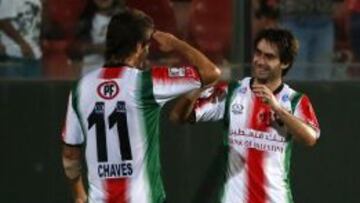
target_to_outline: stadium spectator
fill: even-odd
[[[352,50],[354,54],[355,60],[356,62],[360,62],[360,37],[359,39],[360,33],[360,1],[356,0],[347,0],[347,5],[350,12],[349,26],[349,30],[350,42]]]
[[[302,80],[307,80],[311,79],[318,80],[327,80],[331,79],[332,65],[332,60],[334,52],[334,23],[332,18],[336,7],[343,3],[343,0],[280,0],[280,6],[281,24],[286,28],[292,30],[301,43],[297,61],[294,65],[297,67],[290,71],[288,77],[289,79]]]
[[[171,119],[179,122],[190,121],[194,122],[205,121],[215,121],[222,120],[224,124],[225,162],[223,170],[224,179],[221,191],[222,196],[217,202],[229,203],[234,202],[250,203],[257,202],[265,202],[278,203],[293,202],[290,183],[290,161],[292,145],[294,141],[310,146],[314,145],[320,134],[318,122],[308,97],[301,93],[296,91],[283,82],[283,78],[290,69],[294,61],[298,46],[296,40],[290,32],[280,29],[267,29],[258,33],[254,45],[255,52],[252,61],[252,77],[229,83],[222,83],[212,88],[205,90],[200,98],[201,91],[197,90],[186,95],[178,101],[171,113]]]
[[[107,26],[112,16],[122,8],[119,0],[92,0],[87,2],[88,3],[80,19],[79,23],[77,27],[76,39],[74,44],[71,48],[71,54],[73,60],[81,63],[80,67],[82,70],[82,75],[83,75],[97,68],[99,68],[105,63],[104,56],[105,44],[106,32]]]
[[[252,2],[254,10],[255,18],[257,21],[255,25],[256,26],[254,34],[255,33],[257,33],[257,30],[261,30],[266,28],[277,27],[278,25],[279,17],[280,13],[279,9],[278,0],[253,0]]]
[[[0,32],[1,42],[5,48],[5,55],[1,56],[1,59],[4,65],[0,70],[0,76],[15,76],[19,77],[40,76],[41,70],[41,61],[40,59],[42,54],[40,48],[40,31],[41,27],[42,5],[41,0],[19,0],[15,1],[9,0],[2,0],[0,3]]]
[[[140,203],[152,202],[161,203],[165,202],[165,196],[160,171],[159,142],[159,120],[161,107],[168,101],[183,93],[214,83],[220,77],[220,70],[201,53],[185,42],[168,33],[154,30],[154,25],[152,19],[140,11],[127,9],[113,16],[109,24],[106,39],[106,60],[105,67],[97,69],[87,74],[79,81],[70,94],[66,119],[62,134],[63,142],[63,162],[66,174],[69,179],[77,202],[117,202]],[[157,42],[161,50],[166,52],[175,51],[183,55],[193,66],[170,67],[159,66],[148,69],[143,65],[148,54],[151,37]],[[88,174],[89,189],[87,196],[82,182],[81,169],[81,147],[84,143]]]

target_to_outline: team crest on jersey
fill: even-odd
[[[169,78],[170,77],[185,77],[186,75],[186,69],[183,67],[172,67],[168,69]]]
[[[118,84],[114,81],[108,81],[101,83],[97,88],[97,92],[100,97],[107,100],[110,100],[116,97],[118,94],[120,90]]]
[[[282,96],[282,101],[285,102],[289,101],[289,96],[290,95],[286,94]]]
[[[244,106],[242,104],[238,104],[236,103],[234,104],[233,104],[231,108],[232,108],[232,112],[235,114],[242,114],[244,109]]]
[[[241,94],[245,94],[247,91],[247,87],[243,87],[242,88],[241,87],[239,91]]]

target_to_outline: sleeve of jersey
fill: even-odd
[[[161,105],[165,104],[168,101],[180,95],[195,89],[200,88],[202,84],[201,81],[200,76],[196,68],[191,66],[183,66],[181,67],[153,67],[151,72],[152,76],[154,97],[157,103]]]
[[[207,121],[217,121],[223,119],[224,116],[227,91],[227,85],[224,83],[219,83],[219,84],[213,87],[211,87],[204,91],[200,97],[196,102],[194,109],[195,119],[196,122]]]
[[[320,134],[320,129],[319,125],[315,112],[309,99],[306,95],[305,95],[301,97],[295,109],[294,115],[299,118],[314,129],[317,133],[316,134],[316,138],[319,138]]]
[[[72,145],[81,145],[84,141],[84,137],[81,129],[81,125],[79,119],[79,118],[74,107],[76,108],[76,106],[77,105],[73,105],[73,99],[72,94],[70,94],[68,104],[66,117],[62,132],[62,139],[65,144]]]

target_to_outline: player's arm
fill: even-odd
[[[219,78],[221,74],[221,70],[213,63],[203,54],[199,51],[190,45],[186,42],[177,38],[171,34],[159,31],[155,31],[153,37],[159,44],[162,51],[168,52],[172,51],[176,51],[183,55],[191,64],[197,66],[202,81],[204,86],[215,84]]]
[[[273,108],[273,109],[275,113],[280,119],[284,124],[291,135],[292,135],[295,140],[308,146],[313,146],[316,144],[317,138],[317,133],[315,129],[311,126],[306,123],[293,115],[281,107],[277,108]]]
[[[75,202],[76,203],[85,203],[87,200],[87,194],[86,194],[82,180],[81,169],[81,156],[82,158],[81,152],[81,148],[77,146],[71,146],[64,144],[63,146],[62,157],[64,170],[67,177],[69,181],[72,192],[74,196]]]
[[[203,89],[196,89],[180,97],[173,108],[170,113],[170,120],[175,123],[184,123],[186,122],[195,120],[194,107],[197,100],[200,96]]]
[[[28,43],[14,27],[11,23],[9,19],[0,19],[0,28],[4,33],[18,44],[24,57],[30,58],[34,58],[34,54],[31,47]]]
[[[225,111],[225,105],[226,99],[228,92],[228,86],[225,82],[221,82],[216,85],[212,87],[208,88],[197,89],[190,92],[186,94],[179,98],[170,113],[170,120],[176,123],[192,122],[205,121],[217,121],[223,119]]]
[[[281,106],[269,88],[264,85],[253,85],[253,90],[255,94],[263,99],[263,101],[269,104],[276,115],[284,124],[289,133],[292,135],[295,140],[307,146],[315,146],[318,137],[318,133],[315,128],[289,112]]]

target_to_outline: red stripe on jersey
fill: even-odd
[[[247,164],[248,168],[247,173],[248,184],[247,193],[248,194],[247,201],[249,203],[263,203],[266,201],[265,184],[265,172],[263,167],[264,161],[265,152],[256,149],[250,148],[248,150]],[[259,97],[255,97],[252,110],[250,124],[250,128],[254,130],[261,131],[266,131],[269,126],[271,117],[270,107],[263,102],[261,100]]]
[[[106,203],[127,203],[127,179],[125,178],[119,178],[117,179],[110,179],[106,180],[106,192],[107,194]]]
[[[248,193],[247,202],[250,203],[265,203],[266,201],[265,184],[265,174],[263,166],[264,158],[265,153],[262,151],[256,150],[258,149],[249,148],[248,151],[247,166],[248,164],[248,188],[247,195]]]
[[[168,69],[168,67],[162,67],[156,66],[158,67],[153,67],[151,70],[151,72],[153,79],[157,80],[161,80],[165,81],[169,80]]]
[[[270,106],[262,102],[261,98],[257,97],[255,97],[253,105],[253,111],[251,117],[250,124],[250,128],[255,129],[253,130],[264,131],[264,132],[270,127],[271,121],[271,114],[272,114]]]
[[[154,80],[161,81],[166,83],[170,83],[176,81],[176,82],[189,79],[192,79],[200,81],[200,76],[198,72],[195,68],[190,66],[174,67],[161,66],[157,66],[152,68],[152,76]]]
[[[318,129],[319,129],[319,124],[313,108],[308,97],[307,96],[303,96],[301,99],[300,104],[300,108],[301,112],[304,117],[305,118],[303,118],[305,122]]]
[[[120,67],[115,67],[113,68],[103,68],[101,69],[100,78],[105,79],[110,79],[122,77],[121,76],[124,70],[124,68]]]

